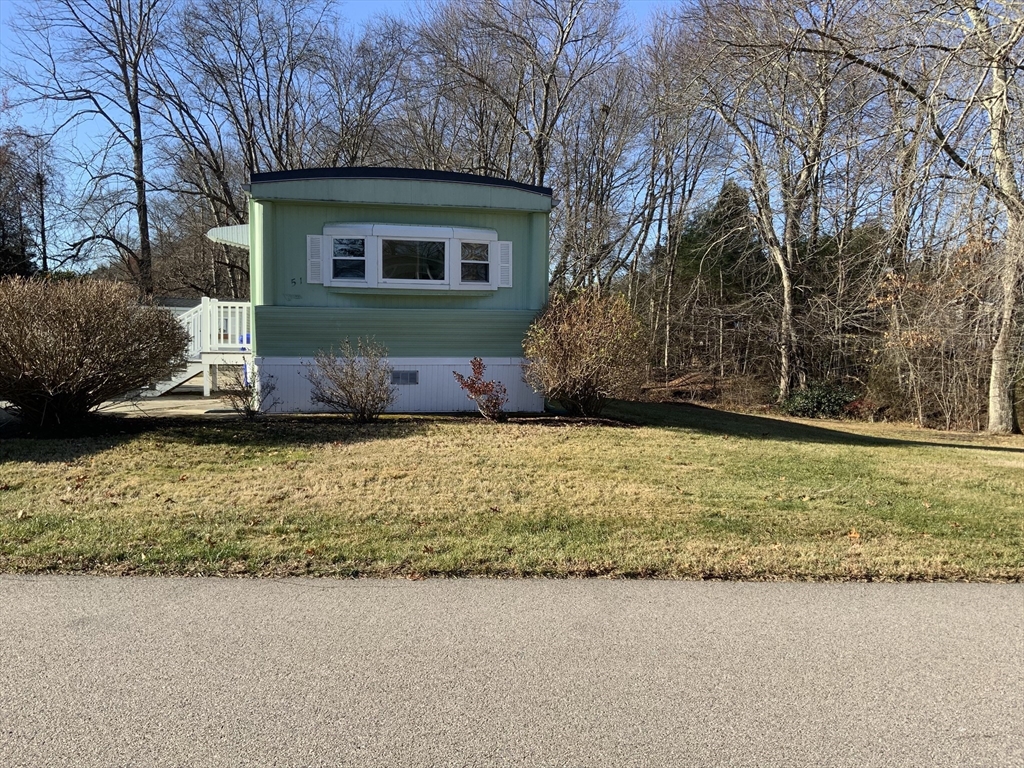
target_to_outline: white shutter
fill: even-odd
[[[323,263],[325,256],[324,249],[325,241],[329,241],[329,238],[318,235],[307,235],[307,283],[312,284],[324,284],[324,276]],[[329,258],[329,253],[326,257]]]
[[[497,286],[500,288],[508,288],[512,287],[512,241],[498,241],[498,277]]]

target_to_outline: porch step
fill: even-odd
[[[170,379],[156,383],[149,389],[142,390],[141,395],[144,397],[155,397],[164,394],[181,385],[196,376],[204,372],[204,367],[202,362],[190,362],[186,368]]]

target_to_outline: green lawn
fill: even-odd
[[[1024,437],[996,438],[843,422],[800,422],[677,405],[618,404],[601,423],[529,417],[498,426],[470,417],[394,417],[368,427],[350,426],[333,417],[280,417],[257,423],[210,419],[118,422],[125,432],[64,440],[0,437],[0,571],[213,574],[657,576],[676,578],[1021,580],[1024,575]]]

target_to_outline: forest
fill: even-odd
[[[902,0],[682,0],[637,23],[616,0],[432,0],[355,25],[346,20],[344,3],[320,0],[40,0],[21,5],[4,32],[0,110],[0,274],[85,272],[134,282],[144,295],[247,298],[247,253],[205,239],[207,229],[246,222],[245,184],[252,173],[325,166],[394,166],[465,172],[505,178],[553,188],[551,290],[623,294],[646,326],[651,381],[670,393],[746,406],[789,402],[800,393],[838,401],[849,416],[912,421],[926,427],[1015,432],[1022,366],[1021,302],[1024,273],[1024,194],[1021,183],[1024,118],[1020,118],[1024,4],[1016,2],[906,2]]]

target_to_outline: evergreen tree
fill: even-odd
[[[35,247],[34,233],[26,220],[30,206],[27,167],[12,145],[0,143],[0,277],[15,275],[29,277],[35,270],[31,256]]]

